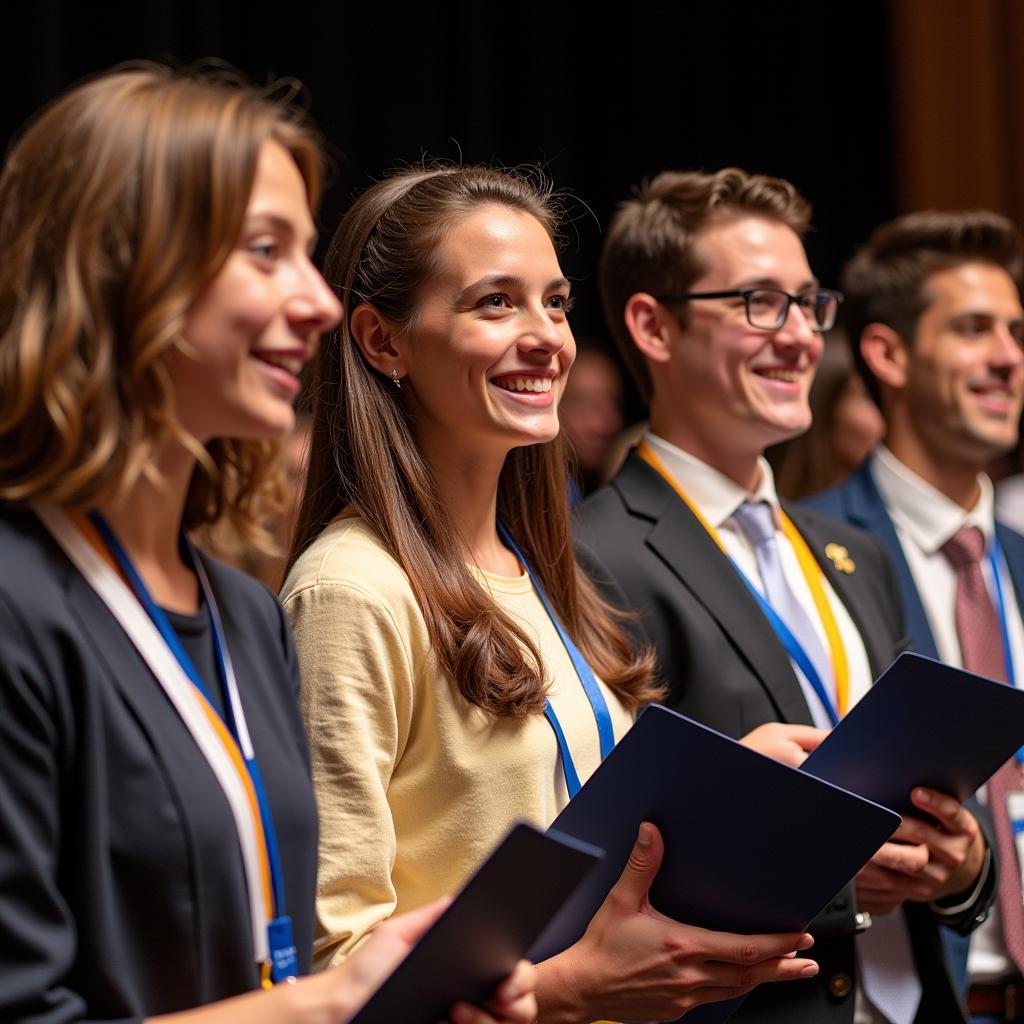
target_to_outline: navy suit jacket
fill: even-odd
[[[847,522],[870,533],[887,548],[897,573],[904,607],[905,626],[911,642],[911,648],[921,654],[938,659],[938,653],[927,617],[895,528],[871,471],[871,460],[867,460],[848,480],[803,501],[805,506]],[[1022,591],[1024,584],[1024,537],[997,521],[995,529],[1009,569],[1019,607],[1023,608]]]
[[[856,526],[873,535],[888,551],[899,582],[910,649],[938,660],[939,656],[930,624],[893,522],[875,480],[869,459],[845,481],[805,500],[805,506]],[[1024,608],[1021,597],[1024,583],[1024,537],[997,521],[995,530],[1008,566],[1019,606]],[[943,931],[943,940],[957,987],[962,990],[966,987],[968,937]],[[996,853],[990,812],[972,798],[968,805],[985,830],[994,859]]]

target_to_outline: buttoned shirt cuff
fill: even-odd
[[[986,847],[984,860],[982,868],[974,885],[969,892],[966,898],[960,900],[954,905],[948,905],[937,902],[929,903],[933,912],[942,917],[955,917],[963,914],[972,908],[979,898],[984,889],[985,884],[992,869],[992,848]]]

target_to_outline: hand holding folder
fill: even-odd
[[[573,989],[573,1018],[590,1019],[601,1017],[628,1020],[673,1019],[702,1005],[747,994],[756,984],[812,977],[819,971],[815,961],[788,955],[811,946],[812,938],[805,933],[742,935],[712,931],[672,920],[653,908],[648,895],[664,861],[664,842],[657,827],[644,822],[621,875],[591,920],[582,939],[540,967],[548,988]]]
[[[482,1005],[512,970],[552,916],[603,855],[603,851],[587,843],[551,832],[544,834],[523,823],[514,827],[425,934],[349,1024],[434,1024],[447,1016],[452,1004],[459,1000]]]
[[[820,909],[842,888],[899,824],[899,817],[888,810],[763,756],[667,708],[652,706],[647,710],[557,819],[552,827],[605,848],[608,856],[569,901],[531,952],[531,959],[542,959],[573,946],[605,910],[605,901],[630,855],[639,824],[652,821],[664,836],[666,856],[648,894],[651,909],[688,926],[740,935],[787,932],[799,935]],[[736,1004],[721,1003],[690,1012],[687,1022],[727,1020]]]
[[[911,817],[893,838],[915,846],[888,844],[858,878],[858,898],[864,909],[885,914],[904,899],[929,901],[964,890],[978,874],[981,845],[972,816],[942,794],[948,794],[962,804],[1024,743],[1024,692],[914,653],[903,653],[888,667],[871,689],[805,762],[802,770],[895,808]],[[967,848],[968,859],[959,867],[952,860]],[[921,789],[932,794],[931,804],[920,800]]]

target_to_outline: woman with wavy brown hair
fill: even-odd
[[[259,499],[275,485],[275,451],[291,426],[299,371],[341,308],[310,260],[321,156],[316,137],[295,110],[250,87],[151,67],[112,72],[69,92],[35,120],[11,152],[0,180],[0,547],[0,904],[0,1019],[26,1021],[177,1019],[209,1023],[344,1022],[440,909],[397,921],[336,972],[297,981],[309,966],[316,859],[316,815],[296,694],[299,670],[280,607],[262,585],[194,551],[186,531],[225,518],[253,536]],[[494,1003],[496,1018],[524,1022],[533,1017],[532,970],[523,966]],[[496,1019],[460,1003],[455,1019],[482,1022]]]
[[[555,252],[559,209],[548,187],[533,178],[484,168],[439,167],[402,171],[370,188],[344,217],[329,249],[325,274],[344,300],[346,316],[317,357],[311,463],[283,604],[295,634],[304,676],[302,698],[322,823],[315,957],[321,965],[338,961],[393,911],[411,909],[458,885],[517,817],[546,826],[630,725],[636,707],[658,695],[649,654],[633,652],[619,620],[575,562],[570,536],[565,461],[556,408],[575,354],[568,318],[570,289]],[[737,996],[757,983],[816,972],[810,961],[779,956],[810,943],[805,935],[732,937],[676,924],[653,911],[645,895],[660,861],[660,835],[646,823],[625,873],[577,946],[539,966],[541,1020],[672,1019],[699,1003]]]

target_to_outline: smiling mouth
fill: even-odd
[[[294,376],[299,376],[304,366],[306,361],[303,357],[285,353],[278,353],[270,351],[255,351],[251,353],[252,357],[271,366],[282,369]]]
[[[491,383],[498,387],[508,391],[519,392],[548,393],[552,389],[552,378],[514,377],[492,379]]]
[[[775,380],[788,383],[796,383],[802,378],[802,371],[795,369],[767,368],[754,369],[755,374],[770,380]]]

